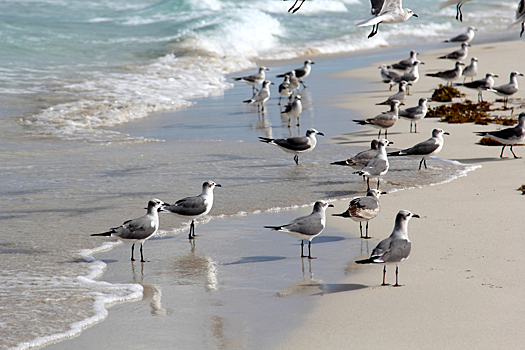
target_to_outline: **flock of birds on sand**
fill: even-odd
[[[348,159],[330,163],[334,165],[349,166],[357,170],[353,172],[367,180],[367,195],[352,199],[344,213],[332,215],[359,221],[361,238],[369,239],[369,222],[379,214],[381,209],[379,198],[387,192],[380,191],[380,178],[386,174],[390,167],[388,157],[404,156],[420,158],[418,171],[427,166],[426,160],[440,152],[444,144],[443,135],[450,135],[438,127],[432,130],[432,137],[411,147],[387,153],[387,148],[392,142],[387,139],[388,129],[394,125],[400,117],[410,121],[410,131],[417,132],[417,122],[427,115],[429,98],[420,98],[417,106],[401,109],[409,94],[408,87],[418,83],[419,77],[418,66],[423,63],[417,59],[418,52],[411,51],[409,58],[393,64],[380,66],[382,81],[392,86],[398,83],[399,91],[377,105],[389,105],[391,109],[371,118],[353,121],[361,125],[367,125],[379,129],[378,138],[371,141],[370,149],[360,152]],[[197,196],[184,198],[170,204],[156,198],[149,201],[146,215],[123,223],[122,225],[91,236],[111,236],[132,244],[131,258],[133,262],[135,243],[140,244],[141,262],[145,262],[143,252],[143,243],[157,232],[159,225],[159,213],[169,213],[192,219],[188,239],[195,239],[195,219],[207,215],[213,207],[214,188],[222,186],[212,181],[205,181],[202,186],[202,193]],[[461,61],[467,58],[469,43],[474,38],[476,29],[468,26],[467,31],[445,41],[462,43],[460,49],[438,58],[456,61],[454,69],[425,75],[446,80],[449,85],[463,77],[463,82],[454,85],[479,90],[478,99],[482,101],[482,91],[491,91],[504,97],[504,107],[507,107],[508,98],[518,91],[517,77],[524,75],[514,70],[510,75],[510,83],[494,87],[494,78],[499,76],[489,72],[484,79],[474,80],[478,72],[478,59],[472,56],[470,65],[465,68]],[[401,286],[398,282],[398,263],[407,259],[411,251],[411,243],[408,237],[408,223],[411,218],[419,218],[418,215],[406,210],[400,210],[395,219],[394,229],[389,237],[378,243],[368,259],[354,261],[358,264],[384,264],[382,285],[386,285],[386,264],[396,264],[396,286]],[[284,225],[264,227],[283,232],[301,240],[301,258],[315,259],[311,254],[311,241],[324,230],[326,223],[326,209],[334,206],[321,200],[314,203],[312,214],[300,217]],[[279,86],[279,105],[284,95],[289,101],[282,113],[288,117],[289,123],[295,118],[299,126],[299,117],[302,111],[301,97],[297,92],[311,72],[313,61],[306,60],[303,67],[278,75],[285,79]],[[371,0],[373,16],[357,25],[374,25],[371,37],[375,34],[380,23],[395,23],[405,21],[414,14],[409,10],[403,10],[403,21],[391,14],[401,9],[401,0]],[[316,145],[316,135],[325,135],[312,128],[307,130],[306,135],[280,139],[261,137],[259,141],[277,146],[286,152],[294,154],[294,163],[299,164],[299,155],[313,150]],[[476,133],[500,142],[503,146],[499,157],[503,157],[504,147],[509,146],[514,158],[518,158],[512,149],[513,145],[525,142],[525,113],[520,113],[517,126],[496,131]],[[252,86],[254,94],[252,98],[243,102],[257,105],[259,110],[264,112],[264,104],[270,97],[270,87],[273,83],[266,79],[267,67],[260,67],[257,74],[234,79]],[[457,19],[462,20],[461,6],[470,0],[449,0],[441,3],[440,8],[457,4]],[[525,21],[524,6],[521,0],[518,10],[522,15],[516,17],[516,23]],[[304,1],[296,0],[290,11],[297,12]],[[370,189],[370,178],[377,179],[377,188]],[[304,255],[304,240],[308,240],[308,255]],[[363,223],[367,224],[363,235]],[[465,82],[470,76],[471,82]],[[384,138],[380,137],[384,129]]]

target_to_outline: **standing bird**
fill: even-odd
[[[439,57],[439,59],[449,59],[458,61],[462,61],[466,59],[468,55],[468,46],[472,46],[469,43],[465,42],[461,43],[461,48],[448,54]]]
[[[410,121],[410,133],[412,133],[412,124],[414,124],[414,132],[417,133],[417,121],[424,118],[428,112],[428,108],[427,104],[428,100],[427,98],[419,98],[418,106],[407,108],[408,109],[399,110],[398,115],[400,117]]]
[[[367,190],[370,190],[370,186],[369,182],[370,178],[377,178],[377,188],[379,191],[380,181],[380,177],[384,175],[388,172],[389,166],[389,162],[387,157],[386,148],[391,142],[385,139],[378,140],[378,148],[375,156],[370,161],[369,160],[361,170],[353,173],[367,178]]]
[[[134,256],[134,251],[135,243],[140,243],[141,262],[145,262],[143,255],[143,243],[157,232],[159,225],[159,218],[158,213],[159,209],[168,204],[158,199],[153,199],[148,202],[147,214],[139,218],[128,220],[118,227],[112,228],[108,231],[103,233],[93,234],[90,236],[110,236],[118,238],[124,242],[133,242],[131,250],[131,261],[135,261]]]
[[[356,197],[350,201],[348,209],[344,212],[340,214],[332,214],[332,216],[338,216],[342,217],[349,218],[359,223],[360,227],[360,238],[364,238],[367,239],[371,238],[368,233],[369,221],[374,218],[379,214],[380,210],[380,205],[379,198],[382,194],[386,194],[386,192],[382,192],[376,189],[372,189],[367,192],[366,196],[360,197]],[[366,236],[363,236],[362,222],[366,220]]]
[[[278,89],[280,96],[278,105],[280,105],[282,96],[286,96],[290,99],[292,94],[292,90],[290,88],[290,74],[289,76],[288,74],[284,76],[284,81],[280,84]]]
[[[522,157],[517,157],[513,151],[513,145],[525,142],[525,113],[520,113],[519,116],[518,125],[508,128],[502,130],[486,132],[477,132],[476,134],[479,136],[485,136],[495,140],[503,144],[503,147],[499,158],[503,158],[503,152],[506,146],[510,145],[510,149],[515,159],[516,158],[520,158]]]
[[[311,64],[315,64],[316,63],[310,60],[306,60],[305,62],[304,60],[304,66],[296,69],[294,70],[297,78],[298,78],[300,83],[302,84],[305,89],[306,87],[303,80],[310,75],[312,69]],[[291,71],[286,73],[278,75],[276,76],[278,77],[283,77],[286,75],[291,75]]]
[[[440,2],[439,6],[439,10],[441,10],[446,7],[454,5],[456,5],[456,20],[458,20],[458,19],[462,22],[463,17],[461,9],[461,8],[465,2],[466,3],[473,0],[448,0]]]
[[[315,135],[317,134],[323,136],[325,135],[313,128],[306,131],[306,136],[298,136],[282,139],[276,139],[261,137],[259,137],[260,141],[263,142],[280,147],[283,151],[295,154],[294,161],[299,165],[299,154],[307,153],[311,151],[315,148],[317,141]]]
[[[222,187],[221,185],[211,181],[205,181],[202,186],[202,192],[200,195],[192,197],[187,197],[179,200],[172,205],[166,205],[161,208],[160,212],[172,213],[182,217],[192,218],[188,239],[195,239],[195,224],[194,220],[199,217],[207,215],[210,211],[212,209],[214,197],[213,190],[216,187]]]
[[[280,112],[283,114],[287,114],[286,115],[288,119],[288,127],[290,127],[290,124],[293,118],[297,118],[297,124],[295,125],[299,126],[299,118],[302,111],[301,95],[296,95],[294,101],[290,103],[286,106],[284,111]]]
[[[476,57],[473,57],[472,56],[470,65],[465,67],[462,73],[463,77],[464,75],[464,79],[463,83],[465,83],[467,77],[471,77],[471,82],[472,82],[474,77],[476,76],[478,72],[478,68],[477,64],[478,60]]]
[[[394,100],[389,103],[391,107],[390,111],[383,112],[382,114],[378,115],[373,118],[369,118],[364,120],[352,120],[360,125],[369,125],[375,128],[379,129],[378,138],[382,137],[381,136],[381,132],[384,128],[385,132],[385,137],[387,137],[387,132],[388,128],[394,126],[398,119],[398,115],[399,107],[401,104],[398,100]]]
[[[301,258],[308,257],[308,259],[316,259],[311,256],[311,240],[320,234],[324,230],[326,223],[326,209],[334,206],[323,201],[317,201],[314,205],[312,213],[307,216],[300,217],[292,221],[288,224],[279,226],[264,226],[265,228],[269,228],[276,231],[280,231],[288,233],[290,236],[301,239]],[[309,241],[308,247],[309,255],[305,256],[303,252],[304,242],[305,239]]]
[[[371,159],[377,154],[377,149],[378,141],[379,140],[375,139],[371,141],[371,148],[367,150],[359,152],[354,156],[343,161],[339,161],[331,163],[331,165],[336,165],[349,166],[357,170],[361,170],[365,166],[367,162]]]
[[[402,9],[402,0],[371,0],[371,11],[372,17],[362,20],[358,20],[354,21],[354,24],[359,27],[366,26],[373,26],[372,32],[368,36],[369,39],[377,34],[379,25],[381,23],[401,23],[406,21],[413,16],[418,17],[411,9]]]
[[[234,78],[235,81],[240,81],[252,86],[252,91],[254,94],[257,89],[255,87],[258,85],[262,84],[265,80],[265,71],[270,69],[263,66],[264,67],[260,67],[258,73],[248,76],[238,78]]]
[[[520,76],[524,76],[523,74],[516,71],[514,71],[510,73],[510,80],[508,84],[502,85],[489,89],[487,90],[495,93],[501,96],[503,96],[504,100],[504,109],[507,109],[507,105],[509,97],[518,92],[518,82],[517,77]]]
[[[406,156],[418,158],[422,158],[419,164],[419,169],[420,171],[423,164],[427,170],[426,158],[433,156],[440,152],[444,144],[443,135],[449,135],[449,133],[444,131],[439,128],[437,128],[432,131],[432,137],[425,141],[421,142],[417,144],[412,147],[398,151],[388,153],[388,156]]]
[[[490,73],[487,73],[484,79],[476,80],[471,82],[463,83],[457,83],[454,85],[459,86],[463,86],[471,89],[475,89],[478,90],[478,102],[483,102],[482,93],[482,91],[488,90],[492,88],[494,84],[494,77],[498,77],[499,76],[489,72]]]
[[[427,73],[426,76],[435,77],[437,77],[443,79],[447,81],[447,85],[451,85],[453,80],[454,81],[458,79],[458,78],[462,76],[463,68],[465,64],[459,61],[457,61],[455,65],[455,68],[451,70],[442,71],[435,73]]]
[[[409,87],[418,82],[420,76],[419,73],[418,69],[420,64],[424,64],[424,62],[419,61],[415,61],[412,67],[409,72],[402,75],[401,77],[394,79],[394,82],[399,83],[403,81],[407,82],[408,84],[407,83],[406,90],[408,96],[409,94]]]
[[[522,36],[525,31],[525,2],[524,0],[520,0],[515,16],[515,20],[509,27],[509,28],[521,22],[521,28],[520,37],[522,37]]]
[[[270,97],[270,92],[269,85],[273,85],[275,84],[267,80],[266,79],[263,83],[262,88],[254,94],[252,98],[248,100],[243,101],[244,103],[251,104],[256,104],[257,106],[258,112],[260,111],[264,112],[264,102],[266,102]]]
[[[290,75],[290,90],[293,92],[299,89],[301,81],[300,83],[300,81],[296,74],[295,70],[292,70],[289,75]]]
[[[413,65],[413,64],[417,59],[418,52],[412,50],[411,52],[410,50],[410,57],[407,59],[402,60],[397,63],[392,64],[390,67],[397,70],[405,71],[410,69]]]
[[[408,223],[411,218],[419,218],[419,215],[411,213],[410,211],[402,210],[397,214],[393,231],[389,237],[381,241],[373,250],[369,259],[356,261],[357,264],[384,264],[382,286],[389,285],[385,283],[386,271],[386,264],[396,264],[396,282],[394,286],[397,287],[401,286],[398,282],[398,263],[408,259],[411,251],[411,243],[408,237]]]
[[[474,39],[476,28],[472,26],[469,26],[466,33],[463,33],[456,36],[450,39],[443,41],[446,42],[469,42]]]
[[[391,70],[389,70],[387,64],[383,64],[377,68],[381,69],[380,74],[381,74],[382,82],[385,83],[389,84],[390,87],[389,90],[392,90],[392,86],[395,85],[395,81],[396,79],[401,77],[401,74],[395,71]]]
[[[393,100],[396,100],[402,103],[406,100],[407,94],[407,86],[412,84],[410,84],[404,80],[399,82],[398,92],[396,94],[392,95],[389,97],[384,101],[380,103],[376,103],[376,105],[390,105]]]

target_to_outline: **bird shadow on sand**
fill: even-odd
[[[333,294],[334,293],[348,292],[369,288],[369,286],[364,285],[360,284],[344,283],[338,283],[334,284],[322,284],[320,288],[321,292],[317,295]]]
[[[232,265],[250,263],[255,263],[268,262],[281,260],[286,259],[286,257],[276,256],[253,256],[249,257],[242,257],[238,260],[230,263],[224,263],[223,265],[227,266],[228,265]]]

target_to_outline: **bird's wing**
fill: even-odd
[[[433,138],[431,138],[427,140],[419,143],[410,148],[400,151],[400,155],[411,155],[416,156],[421,155],[421,156],[430,154],[431,153],[438,149],[440,145],[437,139]]]
[[[163,207],[163,211],[167,211],[178,214],[191,216],[196,215],[202,214],[205,207],[205,199],[201,196],[194,197],[187,197],[177,201],[177,202],[170,206]]]
[[[503,139],[507,139],[518,138],[523,135],[523,132],[521,128],[513,127],[501,130],[489,132],[486,132],[485,135],[490,136],[490,135]]]
[[[319,216],[315,213],[307,216],[300,217],[294,220],[287,225],[283,225],[283,229],[290,231],[297,232],[308,235],[316,235],[325,228],[323,226]]]
[[[385,2],[385,0],[371,0],[371,14],[374,15],[378,15],[380,14]]]
[[[299,151],[306,150],[310,148],[310,141],[308,137],[304,136],[297,136],[299,137],[295,137],[284,139],[277,139],[273,141],[278,145],[278,146],[292,150]]]
[[[155,224],[152,217],[147,215],[142,217],[125,222],[121,227],[115,229],[119,237],[126,239],[142,239],[146,238],[154,232]]]
[[[380,15],[385,13],[388,12],[392,12],[396,13],[401,11],[402,9],[402,0],[385,0],[383,6],[382,10],[380,14]]]
[[[440,2],[439,6],[439,10],[441,10],[446,7],[450,6],[455,5],[458,3],[458,0],[448,0]]]

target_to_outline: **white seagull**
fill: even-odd
[[[364,120],[352,120],[360,125],[369,125],[375,128],[379,129],[378,138],[380,138],[382,129],[386,130],[385,131],[385,137],[387,137],[387,132],[388,128],[394,126],[398,119],[398,114],[400,102],[398,100],[394,100],[390,102],[391,109],[378,115],[373,118],[369,118]]]
[[[252,92],[255,92],[256,88],[254,87],[261,84],[265,81],[265,71],[270,69],[263,66],[259,68],[258,73],[248,76],[238,78],[234,78],[235,81],[239,81],[247,84],[252,86]]]
[[[301,95],[296,95],[294,101],[288,104],[285,108],[281,113],[286,115],[288,119],[288,127],[290,127],[290,122],[291,124],[292,119],[297,118],[297,124],[295,125],[299,126],[299,118],[302,111]]]
[[[487,73],[484,79],[481,79],[465,83],[457,83],[453,85],[459,86],[463,86],[471,89],[475,89],[478,90],[478,102],[483,102],[482,93],[482,91],[491,89],[493,87],[494,83],[494,77],[498,77],[499,76],[489,72],[490,73]]]
[[[303,154],[312,151],[315,147],[317,142],[316,138],[316,134],[323,136],[325,135],[313,128],[306,131],[306,136],[297,136],[288,138],[280,139],[276,139],[261,137],[259,137],[260,141],[263,142],[280,147],[283,151],[295,154],[294,161],[299,165],[299,154]]]
[[[252,98],[248,100],[243,101],[244,103],[251,104],[256,104],[259,112],[260,109],[263,113],[264,111],[264,102],[266,102],[270,97],[270,92],[269,85],[273,85],[275,84],[267,80],[266,79],[263,83],[262,88],[254,94]]]
[[[366,26],[373,26],[372,32],[369,34],[368,38],[370,38],[377,34],[379,25],[381,23],[401,23],[406,21],[413,16],[418,17],[412,10],[402,8],[402,0],[371,0],[371,11],[372,17],[362,20],[358,20],[354,21],[354,24],[359,27]]]
[[[396,282],[394,286],[397,287],[401,286],[398,282],[398,263],[408,259],[411,251],[411,243],[408,237],[408,223],[412,217],[419,218],[419,215],[411,213],[410,211],[402,210],[397,213],[394,230],[390,236],[379,243],[373,250],[369,259],[356,261],[357,264],[384,264],[382,286],[389,285],[385,283],[386,269],[386,264],[396,264]]]
[[[200,195],[192,197],[187,197],[179,200],[172,205],[166,205],[160,208],[160,212],[172,213],[182,217],[192,218],[190,226],[189,239],[195,238],[195,225],[194,220],[199,217],[207,215],[212,208],[214,199],[213,190],[216,187],[221,187],[221,185],[211,181],[205,181],[202,186],[202,192]]]
[[[308,257],[310,259],[316,259],[311,256],[311,240],[320,234],[324,230],[326,223],[326,209],[329,207],[333,207],[333,205],[323,201],[316,201],[311,215],[300,217],[292,221],[288,224],[279,226],[264,226],[265,228],[269,228],[276,231],[286,232],[293,237],[301,239],[301,258]],[[303,252],[304,242],[305,239],[309,241],[308,247],[309,255],[305,256]]]
[[[418,106],[407,108],[399,111],[398,116],[402,118],[410,121],[410,133],[412,133],[412,125],[415,124],[414,132],[417,133],[417,121],[424,118],[428,111],[428,104],[427,106],[428,98],[420,98],[418,102]]]
[[[425,141],[419,143],[410,148],[404,149],[400,151],[392,152],[388,153],[388,156],[406,156],[418,158],[422,158],[419,165],[419,171],[424,163],[425,169],[427,169],[426,159],[440,152],[444,144],[443,135],[449,135],[449,133],[444,131],[439,128],[437,128],[432,131],[432,137]]]
[[[443,41],[446,42],[469,42],[474,38],[475,34],[476,28],[472,26],[469,26],[466,33],[463,33],[456,36],[450,39]]]
[[[393,143],[386,139],[382,139],[378,141],[378,148],[375,156],[371,160],[367,162],[361,170],[353,173],[367,178],[367,190],[370,190],[370,186],[369,182],[370,178],[377,178],[377,188],[379,191],[380,181],[380,177],[384,175],[388,172],[389,166],[389,162],[387,157],[386,148],[389,144]]]
[[[507,109],[508,100],[510,96],[518,92],[518,82],[517,77],[525,75],[516,71],[510,72],[510,79],[509,83],[488,89],[488,90],[497,94],[504,98],[504,108]]]
[[[93,234],[90,236],[109,236],[118,238],[124,242],[133,242],[131,250],[131,261],[134,261],[134,251],[135,243],[140,243],[141,262],[145,262],[143,255],[143,243],[157,232],[159,225],[159,218],[158,213],[159,209],[168,204],[158,199],[153,199],[148,202],[147,214],[139,218],[128,220],[118,227],[112,228],[108,231],[103,233]]]

